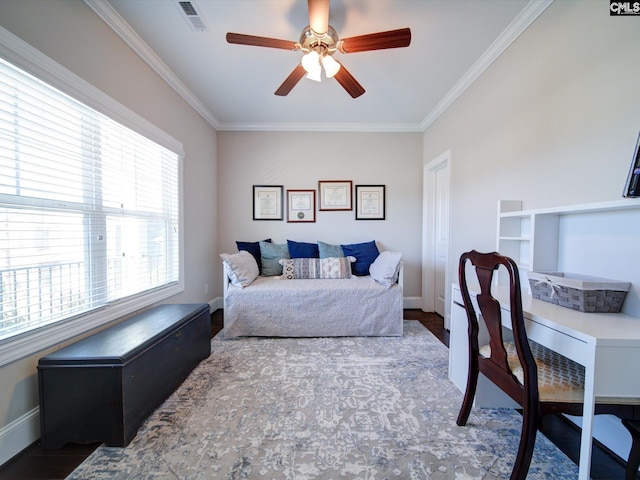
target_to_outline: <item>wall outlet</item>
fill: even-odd
[[[210,285],[206,284],[204,286],[204,294],[207,295],[208,295],[209,291],[209,286]]]

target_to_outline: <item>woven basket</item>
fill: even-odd
[[[529,272],[528,276],[533,298],[583,312],[600,312],[617,313],[621,311],[630,283],[561,272]]]

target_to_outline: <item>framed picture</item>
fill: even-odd
[[[275,186],[253,185],[253,220],[283,220],[283,186]]]
[[[385,185],[355,185],[356,205],[356,220],[385,220]]]
[[[325,211],[332,210],[336,211],[345,210],[352,210],[352,181],[348,180],[322,180],[318,182],[319,186],[319,194],[320,198],[319,211]]]
[[[287,222],[315,222],[316,192],[315,190],[287,190]]]
[[[633,157],[624,190],[623,197],[640,197],[640,133],[636,144]]]

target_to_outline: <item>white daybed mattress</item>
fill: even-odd
[[[249,286],[240,288],[225,280],[224,305],[224,338],[243,336],[310,337],[339,336],[402,336],[403,306],[402,271],[398,282],[389,288],[380,284],[368,276],[362,277],[354,276],[348,279],[300,279],[288,280],[277,277],[259,277]]]

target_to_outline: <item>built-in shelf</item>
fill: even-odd
[[[521,271],[557,271],[559,246],[561,239],[560,218],[566,215],[590,214],[612,212],[623,210],[640,209],[640,198],[628,198],[619,200],[539,209],[523,210],[521,201],[500,200],[498,204],[497,241],[497,251],[514,259]],[[497,282],[503,283],[500,277]]]
[[[558,215],[567,214],[594,213],[600,211],[608,211],[632,209],[640,208],[640,198],[628,198],[620,200],[573,205],[560,207],[553,207],[540,209],[524,210],[513,210],[513,203],[523,203],[518,201],[507,201],[507,205],[501,207],[500,216],[504,218],[513,217],[518,217],[534,215]],[[501,204],[506,201],[499,201]]]

